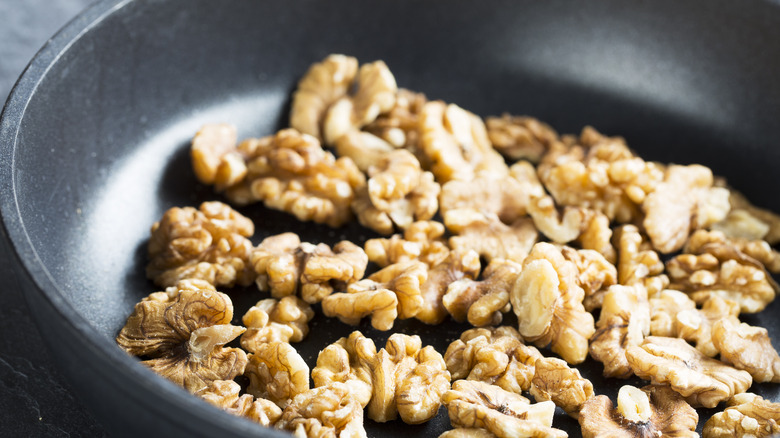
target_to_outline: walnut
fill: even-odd
[[[249,263],[249,259],[253,246],[249,238],[254,232],[254,225],[251,220],[245,217],[225,204],[218,202],[203,202],[197,210],[191,207],[174,207],[166,211],[161,219],[152,226],[148,247],[149,263],[146,268],[146,276],[162,287],[174,286],[179,280],[190,278],[203,279],[218,287],[224,286],[231,287],[237,284],[246,286],[254,280],[254,273]]]
[[[193,138],[190,151],[193,169],[197,178],[202,184],[215,185],[217,189],[221,190],[233,184],[244,177],[246,173],[246,168],[243,158],[236,152],[237,134],[235,126],[227,124],[205,124],[196,134]]]
[[[767,329],[760,327],[754,327],[744,323],[740,323],[736,318],[724,318],[712,324],[712,342],[715,348],[720,354],[720,359],[724,362],[732,365],[736,368],[750,373],[754,382],[769,382],[780,383],[780,354],[773,348]]]
[[[586,210],[582,208],[572,207],[567,207],[561,212],[559,212],[552,197],[547,195],[539,197],[532,198],[528,205],[528,213],[532,218],[534,224],[539,231],[551,240],[557,243],[565,244],[574,240],[580,236],[582,227],[585,223],[586,214]]]
[[[494,148],[507,158],[514,160],[526,159],[537,164],[553,142],[558,139],[558,134],[548,125],[532,117],[520,116],[512,116],[504,113],[501,117],[488,117],[485,122],[488,134]]]
[[[650,332],[653,336],[670,337],[677,337],[679,328],[677,324],[677,314],[683,311],[696,311],[696,305],[694,301],[689,298],[687,294],[673,290],[664,290],[649,299],[651,317],[650,328]]]
[[[296,395],[285,408],[280,419],[276,424],[276,428],[292,432],[293,436],[300,437],[322,438],[331,437],[354,438],[367,437],[363,424],[363,410],[358,402],[350,392],[350,387],[340,382],[334,382],[324,386],[314,388]]]
[[[581,233],[576,240],[583,249],[593,250],[599,253],[609,262],[615,264],[617,259],[616,251],[611,242],[613,234],[609,218],[601,212],[593,210],[586,210],[585,218]]]
[[[338,228],[352,218],[351,205],[356,191],[365,185],[365,176],[349,157],[335,158],[332,153],[324,150],[316,138],[292,129],[284,129],[273,135],[258,139],[246,139],[239,144],[237,151],[245,159],[247,170],[245,177],[226,188],[225,194],[230,201],[240,205],[261,201],[269,208],[287,212],[302,221],[312,221]]]
[[[240,385],[233,381],[229,380],[217,380],[212,382],[207,386],[194,393],[209,403],[222,409],[234,415],[242,416],[258,423],[266,427],[273,426],[282,414],[282,410],[277,405],[270,401],[260,398],[256,398],[249,394],[239,395],[241,389]]]
[[[728,403],[728,407],[723,411],[712,416],[704,425],[702,432],[703,438],[758,437],[774,436],[780,432],[780,403],[774,403],[755,394],[749,393],[735,395]]]
[[[452,317],[459,322],[467,321],[474,326],[499,325],[503,318],[503,313],[509,311],[509,292],[522,268],[520,264],[508,260],[494,259],[482,273],[482,280],[478,281],[467,278],[460,279],[450,284],[447,288],[447,292],[442,299],[442,303]]]
[[[440,101],[433,101],[425,104],[419,117],[420,147],[425,156],[431,163],[430,169],[441,184],[454,180],[470,181],[480,174],[485,174],[500,178],[509,172],[502,157],[492,148],[483,122],[479,117],[453,104],[446,104]]]
[[[437,438],[495,438],[496,436],[490,432],[484,429],[476,428],[456,428],[444,432]]]
[[[724,219],[711,225],[710,230],[719,231],[730,238],[734,238],[752,240],[759,240],[764,238],[768,233],[770,229],[769,225],[752,215],[746,209],[736,209],[732,208]]]
[[[370,364],[373,387],[373,395],[368,405],[368,418],[378,422],[386,422],[400,416],[403,421],[409,424],[418,424],[430,420],[437,412],[440,406],[442,394],[450,388],[450,374],[447,370],[443,357],[430,346],[422,347],[419,336],[411,336],[397,333],[390,336],[385,347],[379,351]]]
[[[479,255],[474,250],[452,250],[448,255],[446,259],[430,268],[428,272],[428,277],[421,287],[421,293],[423,300],[422,306],[415,317],[426,324],[440,324],[449,314],[443,304],[442,299],[451,283],[464,278],[474,279],[479,275],[480,267]]]
[[[432,218],[438,210],[438,197],[441,187],[433,180],[433,174],[422,170],[418,161],[410,152],[400,149],[385,156],[376,166],[369,169],[370,177],[366,187],[359,192],[353,204],[353,208],[361,224],[380,233],[391,234],[395,225],[403,230],[408,227],[416,220],[427,220]]]
[[[571,368],[562,360],[555,358],[539,358],[535,364],[535,372],[530,389],[530,394],[539,402],[551,400],[573,418],[577,418],[585,402],[594,396],[592,383],[587,379],[583,378],[577,368]]]
[[[403,237],[397,234],[387,238],[379,238],[367,240],[364,247],[369,260],[382,267],[401,262],[419,260],[431,267],[443,262],[448,256],[450,251],[446,241],[443,237],[445,230],[444,224],[434,221],[418,221],[411,224],[404,232]]]
[[[688,403],[695,407],[701,406],[711,408],[737,394],[745,391],[753,383],[749,373],[737,369],[704,355],[682,339],[651,336],[645,338],[641,346],[630,346],[626,352],[626,357],[634,373],[642,379],[649,380],[654,384],[667,384],[684,397]]]
[[[534,342],[539,348],[552,344],[552,351],[558,354],[571,364],[577,364],[584,361],[588,352],[588,341],[595,331],[593,316],[585,310],[582,304],[584,292],[577,282],[577,269],[574,263],[566,260],[559,249],[544,241],[535,245],[523,263],[523,268],[510,293],[510,300],[519,322],[519,332],[525,339]]]
[[[308,323],[314,316],[314,312],[308,303],[294,296],[288,296],[277,300],[272,298],[259,301],[244,314],[242,321],[247,330],[241,337],[241,347],[248,351],[254,352],[260,344],[271,342],[301,342],[309,332]]]
[[[163,292],[153,293],[137,304],[116,339],[119,346],[131,355],[143,357],[143,363],[154,371],[193,393],[207,386],[214,380],[230,380],[243,373],[247,362],[247,356],[241,349],[223,347],[246,330],[230,324],[233,316],[233,304],[228,296],[216,291],[212,285],[202,280],[185,280]]]
[[[732,208],[730,213],[736,213],[743,216],[748,216],[751,222],[761,222],[762,226],[758,226],[767,230],[764,234],[759,236],[754,233],[748,235],[740,234],[736,236],[725,233],[731,237],[744,237],[750,239],[762,239],[766,241],[771,245],[775,245],[780,242],[780,216],[773,212],[755,206],[743,195],[731,187],[730,190],[729,202]]]
[[[538,234],[531,220],[524,218],[519,219],[509,225],[504,224],[496,215],[471,209],[448,210],[444,215],[444,222],[447,228],[454,234],[449,240],[450,247],[454,249],[470,249],[475,251],[481,256],[490,261],[496,258],[512,260],[519,263],[523,261],[531,248],[537,240]]]
[[[692,230],[705,228],[725,218],[730,208],[728,190],[718,187],[713,187],[713,175],[709,168],[699,165],[686,166],[672,165],[667,168],[663,182],[659,183],[653,192],[648,194],[642,205],[645,216],[643,224],[654,247],[663,253],[670,253],[682,248]]]
[[[647,296],[647,290],[641,285],[628,286],[620,285],[614,285],[609,288],[604,297],[599,320],[596,325],[596,331],[590,341],[589,350],[592,357],[604,365],[604,377],[629,378],[633,373],[625,357],[625,350],[630,346],[639,345],[650,332],[650,307]]]
[[[419,149],[419,134],[418,130],[419,116],[427,100],[424,94],[401,88],[397,92],[394,106],[389,111],[379,115],[375,120],[364,127],[364,131],[371,133],[396,148],[404,148],[411,151],[421,160],[422,155]]]
[[[675,316],[675,321],[674,328],[677,336],[690,342],[694,342],[697,350],[710,357],[714,357],[718,354],[718,350],[713,343],[712,334],[713,325],[720,320],[727,320],[739,325],[738,315],[739,313],[739,305],[732,301],[714,296],[705,301],[701,309],[680,310]]]
[[[396,150],[395,148],[384,140],[374,135],[367,132],[352,130],[343,135],[336,140],[334,147],[337,156],[342,157],[349,157],[362,172],[367,173],[371,167],[376,165],[382,161],[387,155]]]
[[[551,401],[532,404],[525,397],[502,389],[496,386],[481,382],[466,380],[460,380],[453,383],[452,389],[445,393],[443,401],[447,408],[452,425],[458,428],[482,428],[499,438],[520,437],[564,437],[568,436],[565,432],[551,427],[555,408]]]
[[[685,253],[698,254],[709,253],[721,259],[731,258],[748,261],[757,266],[762,266],[772,273],[780,273],[780,254],[776,251],[764,240],[751,240],[735,237],[727,237],[724,233],[717,231],[698,230],[691,235],[683,250]]]
[[[578,271],[577,280],[578,285],[583,289],[585,296],[583,300],[583,304],[586,310],[591,311],[596,308],[601,307],[604,295],[610,286],[617,282],[617,271],[615,266],[611,263],[600,253],[594,250],[585,249],[577,250],[567,246],[561,247],[561,252],[566,260],[574,263]]]
[[[536,171],[530,163],[521,161],[512,165],[507,176],[499,177],[488,174],[483,174],[471,180],[452,180],[442,186],[440,197],[440,213],[444,216],[449,210],[470,209],[497,215],[502,222],[509,224],[526,215],[531,199],[544,195],[544,189],[536,175]]]
[[[518,394],[529,389],[534,373],[534,363],[543,356],[535,347],[524,345],[520,334],[510,326],[502,326],[497,328],[475,328],[463,332],[459,339],[452,342],[445,352],[444,358],[453,380],[461,379],[476,380],[496,385],[504,389]]]
[[[258,345],[254,353],[249,355],[249,360],[244,375],[248,377],[250,381],[247,392],[257,397],[268,399],[284,409],[293,397],[309,389],[309,367],[295,349],[289,343],[276,341]]]
[[[650,297],[664,289],[669,285],[669,280],[664,273],[664,265],[657,252],[652,249],[640,233],[637,227],[632,225],[624,225],[619,228],[616,234],[618,242],[618,283],[627,285],[642,284],[647,288]]]
[[[368,404],[373,394],[373,388],[370,365],[377,353],[376,346],[372,340],[362,335],[359,331],[354,331],[349,337],[340,339],[336,342],[328,346],[319,353],[316,365],[312,371],[312,377],[315,387],[326,386],[334,382],[342,382],[350,388],[350,392],[363,408]]]
[[[294,294],[300,289],[301,296],[307,303],[316,303],[332,293],[335,287],[340,288],[363,277],[369,260],[361,248],[348,241],[341,241],[332,248],[322,243],[315,245],[301,241],[295,233],[283,233],[265,238],[252,254],[251,262],[257,274],[257,284],[259,289],[263,291],[269,290],[274,298],[281,298]]]
[[[697,438],[696,428],[698,421],[698,413],[683,398],[668,387],[651,385],[639,389],[635,387],[626,385],[620,388],[617,399],[617,409],[615,409],[612,402],[607,396],[599,395],[587,401],[580,412],[579,420],[584,438],[606,436],[621,438],[663,436],[686,437]]]

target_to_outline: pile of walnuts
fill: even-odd
[[[202,184],[212,185],[233,206],[217,201],[168,210],[150,231],[147,275],[160,289],[138,303],[116,339],[120,347],[157,372],[224,411],[304,437],[365,437],[364,419],[424,424],[445,407],[453,427],[441,437],[507,437],[568,436],[552,426],[556,408],[578,420],[583,436],[696,436],[697,408],[726,407],[703,425],[704,436],[765,436],[780,431],[780,406],[748,392],[754,382],[780,382],[780,358],[765,329],[740,322],[740,315],[763,311],[779,291],[771,274],[780,272],[780,216],[754,206],[705,167],[644,161],[619,137],[608,137],[587,126],[579,135],[562,135],[536,119],[509,115],[484,119],[451,103],[428,100],[424,95],[400,88],[384,61],[360,65],[352,56],[332,55],[310,67],[293,93],[289,127],[265,138],[238,140],[235,127],[223,124],[206,125],[193,137],[191,151],[194,173]],[[393,333],[382,347],[358,330],[322,348],[312,369],[292,344],[304,341],[316,311],[354,327],[366,318],[375,330],[390,331],[397,320],[414,318],[428,325],[449,319],[471,326],[441,352],[414,334]],[[309,243],[290,231],[253,242],[254,222],[233,208],[257,202],[304,220],[340,227],[353,220],[381,235],[363,242]],[[647,380],[645,387],[623,386],[613,401],[575,368],[589,357],[602,363],[605,378]],[[256,286],[260,300],[237,320],[227,288]]]

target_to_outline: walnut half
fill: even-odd
[[[780,403],[774,403],[755,394],[749,393],[735,395],[729,402],[725,410],[712,416],[704,425],[702,432],[703,438],[725,438],[734,437],[745,438],[774,436],[780,432]]]

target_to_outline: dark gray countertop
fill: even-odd
[[[104,430],[71,392],[67,383],[57,370],[56,365],[49,355],[20,290],[16,264],[3,238],[0,244],[0,358],[0,437],[105,437]],[[0,13],[3,23],[0,27],[0,101],[4,103],[14,83],[36,51],[60,28],[94,0],[0,0]]]

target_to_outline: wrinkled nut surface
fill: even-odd
[[[231,287],[237,284],[246,286],[254,280],[254,273],[249,263],[249,259],[253,247],[249,238],[254,232],[254,225],[251,220],[245,217],[225,204],[218,202],[205,202],[197,209],[190,207],[174,207],[166,211],[160,221],[153,224],[148,245],[149,263],[146,268],[146,276],[162,287],[174,286],[179,280],[191,278],[203,279],[218,287],[224,286]]]
[[[686,294],[682,292],[667,289],[660,292],[649,299],[651,319],[650,326],[650,332],[652,336],[669,337],[677,337],[679,327],[677,325],[677,314],[683,311],[697,312],[696,305],[694,301]]]
[[[563,244],[568,243],[576,239],[580,236],[587,214],[585,209],[574,207],[567,207],[559,211],[552,197],[548,195],[531,198],[528,207],[528,213],[531,217],[536,228],[553,242]]]
[[[568,414],[574,418],[578,418],[579,413],[585,403],[594,396],[593,385],[588,379],[583,378],[577,368],[571,368],[562,360],[555,358],[539,358],[535,364],[535,371],[529,393],[539,402],[550,400],[560,407]]]
[[[551,427],[555,408],[554,404],[550,401],[532,404],[527,399],[520,395],[483,382],[467,380],[460,380],[453,383],[452,389],[446,392],[443,398],[443,402],[447,408],[451,424],[457,428],[478,428],[483,429],[498,437],[564,437],[568,436],[565,432]]]
[[[233,315],[233,306],[229,296],[216,291],[209,283],[202,280],[186,280],[164,292],[153,293],[137,304],[116,339],[119,346],[131,355],[141,357],[143,363],[156,372],[193,393],[207,386],[214,380],[230,380],[243,373],[247,363],[247,355],[240,349],[223,346],[243,333],[245,328],[230,325]]]
[[[747,236],[740,236],[752,239],[762,239],[766,241],[771,245],[775,245],[780,242],[780,216],[775,213],[768,210],[757,207],[750,203],[746,197],[732,188],[730,190],[729,202],[732,207],[732,212],[743,212],[742,215],[748,215],[753,220],[759,221],[766,226],[767,232],[763,235],[750,234]]]
[[[449,240],[449,244],[452,249],[473,250],[489,261],[496,259],[506,259],[521,263],[525,258],[539,236],[531,220],[526,218],[517,220],[509,225],[504,224],[496,215],[482,212],[471,209],[462,209],[460,210],[451,210],[444,214],[444,222],[446,226],[454,235]]]
[[[503,326],[495,328],[477,328],[468,330],[462,333],[460,339],[453,341],[448,347],[445,353],[444,358],[453,380],[464,379],[480,381],[495,385],[505,390],[519,394],[529,389],[534,375],[534,363],[543,356],[535,347],[524,345],[522,338],[515,328],[508,326]]]
[[[513,116],[503,113],[501,117],[488,117],[485,121],[488,135],[494,148],[506,157],[512,160],[527,160],[535,163],[539,162],[551,144],[558,139],[558,134],[548,125],[533,117],[521,116]]]
[[[326,386],[334,382],[340,382],[346,384],[349,388],[349,392],[359,403],[363,407],[367,406],[373,394],[373,385],[371,373],[371,363],[375,358],[377,354],[376,346],[372,340],[365,337],[360,331],[355,331],[345,338],[341,338],[336,342],[328,346],[319,353],[316,365],[312,370],[312,377],[315,387]]]
[[[776,251],[764,240],[751,240],[734,237],[728,237],[720,231],[696,230],[690,237],[683,249],[684,253],[699,254],[709,253],[721,259],[733,259],[745,261],[758,266],[762,266],[770,272],[776,273],[780,267],[780,254]]]
[[[584,438],[608,436],[617,438],[672,437],[697,437],[696,428],[698,421],[698,414],[681,396],[666,386],[649,385],[639,389],[628,385],[620,388],[617,400],[617,409],[607,396],[599,395],[587,401],[580,412],[579,420]]]
[[[366,433],[363,423],[363,410],[359,403],[350,393],[350,389],[345,383],[335,382],[328,385],[311,389],[299,394],[293,398],[283,411],[281,417],[275,427],[290,432],[296,437],[324,438],[329,437],[352,438],[366,438]]]
[[[424,157],[419,148],[419,116],[428,100],[424,94],[401,88],[397,92],[394,106],[388,111],[379,115],[374,121],[365,126],[363,130],[383,140],[395,148],[403,148],[412,152],[424,163]]]
[[[503,318],[503,313],[509,311],[509,293],[522,268],[520,264],[508,260],[494,259],[482,273],[482,280],[477,281],[466,278],[455,281],[448,286],[446,294],[442,297],[442,303],[452,317],[459,322],[467,321],[474,326],[499,325]]]
[[[222,409],[234,415],[245,417],[266,427],[272,427],[281,416],[282,411],[277,405],[270,401],[260,398],[256,398],[249,394],[239,395],[241,390],[240,385],[233,381],[229,380],[218,380],[212,382],[207,386],[194,393],[209,403]]]
[[[384,140],[370,133],[362,131],[352,130],[343,135],[336,140],[334,147],[335,152],[338,157],[349,157],[355,164],[360,171],[367,173],[371,167],[380,164],[386,156],[396,150],[396,148]]]
[[[242,322],[247,329],[241,338],[241,347],[250,352],[254,352],[260,344],[271,342],[301,342],[309,332],[308,323],[314,316],[314,312],[309,304],[294,296],[287,296],[279,300],[271,298],[259,301],[246,312],[242,318]]]
[[[540,347],[551,345],[552,351],[558,354],[571,364],[577,364],[584,361],[588,352],[588,341],[595,331],[593,316],[583,308],[584,290],[577,283],[577,267],[571,262],[565,259],[560,249],[546,242],[540,242],[535,245],[523,263],[523,268],[514,285],[510,294],[512,307],[518,319],[520,333],[525,339],[533,342]]]
[[[480,263],[479,254],[472,250],[453,250],[448,254],[447,258],[429,269],[427,279],[420,288],[423,301],[422,305],[415,317],[426,324],[440,324],[448,314],[442,300],[447,291],[447,287],[454,282],[464,278],[476,279],[480,271]]]
[[[695,407],[701,406],[711,408],[735,395],[746,391],[753,381],[749,373],[734,368],[724,363],[706,356],[681,339],[651,336],[646,338],[640,346],[630,346],[626,352],[626,357],[634,373],[642,379],[649,380],[654,384],[667,384],[684,397],[688,403]]]
[[[448,256],[450,251],[447,242],[444,238],[445,228],[442,223],[434,221],[418,221],[413,223],[405,230],[403,236],[396,234],[388,238],[377,238],[367,240],[364,246],[365,251],[370,261],[382,267],[397,263],[418,260],[432,267],[444,261]]]
[[[739,305],[732,301],[713,296],[707,300],[699,310],[682,310],[675,315],[674,331],[676,332],[676,337],[679,337],[695,344],[697,350],[710,357],[714,357],[719,353],[713,342],[712,333],[713,325],[720,320],[727,320],[735,324],[739,324],[738,313],[739,315]]]
[[[616,237],[618,241],[618,283],[628,285],[641,284],[646,287],[650,296],[654,295],[669,286],[669,279],[664,273],[664,265],[658,253],[650,247],[649,243],[640,233],[638,228],[633,225],[624,225],[619,228]]]
[[[767,329],[760,327],[754,327],[729,318],[724,318],[712,324],[712,342],[715,348],[720,354],[720,359],[724,362],[732,365],[736,368],[750,373],[754,382],[769,382],[780,383],[780,356],[772,345]]]
[[[571,247],[565,246],[561,248],[561,252],[566,260],[571,262],[577,267],[577,283],[583,289],[585,296],[583,300],[583,304],[586,310],[591,311],[596,308],[601,307],[606,291],[617,282],[617,270],[615,266],[606,259],[604,255],[595,250],[585,249],[577,250]]]
[[[493,438],[496,436],[494,434],[484,429],[478,428],[465,428],[457,427],[459,428],[452,429],[440,434],[438,438]]]
[[[285,342],[268,342],[258,346],[253,354],[249,355],[249,360],[244,375],[248,377],[250,381],[247,392],[257,397],[270,400],[280,407],[285,408],[290,400],[298,394],[305,392],[309,389],[309,367],[293,346]]]
[[[728,406],[723,412],[715,413],[704,425],[702,432],[703,438],[758,437],[773,436],[780,432],[780,403],[774,403],[752,393],[737,394],[728,402]]]
[[[235,126],[228,124],[205,124],[194,136],[191,143],[190,153],[194,172],[200,182],[209,185],[215,185],[219,189],[232,185],[235,181],[244,177],[246,170],[242,157],[236,153],[237,133]]]

